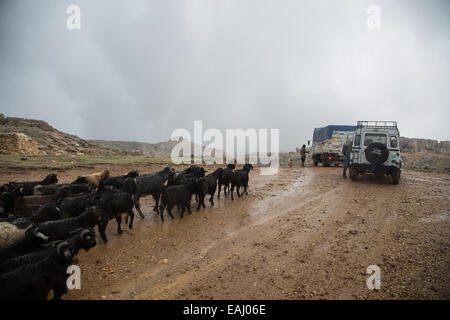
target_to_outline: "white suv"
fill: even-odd
[[[349,167],[350,173],[350,177],[354,182],[359,174],[369,173],[391,175],[393,184],[398,184],[400,179],[402,162],[400,154],[399,132],[396,121],[358,121],[354,134]]]

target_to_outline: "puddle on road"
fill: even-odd
[[[436,214],[426,218],[421,218],[420,221],[423,222],[427,223],[442,222],[446,221],[450,219],[450,213],[448,212],[441,212],[443,213]]]
[[[268,181],[263,185],[257,188],[264,191],[256,193],[256,198],[246,202],[245,195],[239,209],[243,215],[242,222],[239,227],[229,231],[225,234],[231,237],[244,228],[253,225],[259,225],[272,218],[281,214],[282,212],[294,208],[287,202],[293,200],[288,198],[294,193],[298,196],[296,197],[300,202],[300,197],[307,194],[307,192],[302,192],[300,189],[306,186],[311,182],[312,174],[305,171],[292,182],[286,181],[292,179],[292,176],[286,176],[282,175]],[[267,186],[279,186],[279,189],[271,190],[264,189]],[[287,183],[279,184],[280,181],[285,181]]]

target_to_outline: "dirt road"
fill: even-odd
[[[282,168],[277,176],[259,176],[259,169],[251,173],[249,195],[238,199],[215,199],[215,204],[179,219],[177,210],[173,222],[168,216],[163,224],[152,211],[153,201],[150,196],[140,200],[146,217],[143,221],[136,215],[134,230],[124,226],[124,234],[117,236],[115,220],[110,222],[107,229],[110,242],[104,245],[98,236],[98,246],[87,253],[82,251],[78,256],[82,274],[82,290],[72,290],[64,299],[377,299],[450,298],[450,216],[450,175],[409,171],[404,172],[399,186],[391,185],[389,179],[378,179],[373,176],[364,177],[355,182],[342,179],[340,168]],[[378,265],[381,270],[381,290],[368,290],[366,268],[370,265]],[[68,170],[57,174],[68,182],[81,173],[76,170]],[[113,168],[114,175],[132,168]],[[10,178],[21,174],[9,172]]]

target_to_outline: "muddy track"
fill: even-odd
[[[179,214],[174,210],[175,221],[167,216],[163,224],[153,210],[153,201],[151,197],[142,198],[141,202],[145,216],[144,221],[136,216],[134,229],[128,230],[126,226],[122,235],[117,235],[115,221],[110,222],[107,229],[109,242],[104,245],[99,239],[99,245],[88,252],[81,252],[78,257],[82,272],[82,290],[72,290],[64,299],[338,299],[427,298],[448,299],[450,295],[448,272],[450,264],[449,246],[450,238],[449,201],[450,178],[448,174],[421,173],[412,171],[405,171],[399,186],[391,185],[389,180],[366,176],[355,182],[342,179],[339,168],[319,168],[282,168],[276,176],[260,176],[258,169],[251,173],[249,193],[241,198],[216,200],[213,207],[206,201],[207,207],[179,219]],[[376,264],[381,268],[381,289],[373,291],[366,287],[366,267]],[[70,180],[79,173],[68,170],[59,174]],[[121,167],[113,170],[124,172],[130,168]]]

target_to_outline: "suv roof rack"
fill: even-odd
[[[376,128],[397,128],[397,122],[395,121],[358,121],[357,123],[357,127]]]

